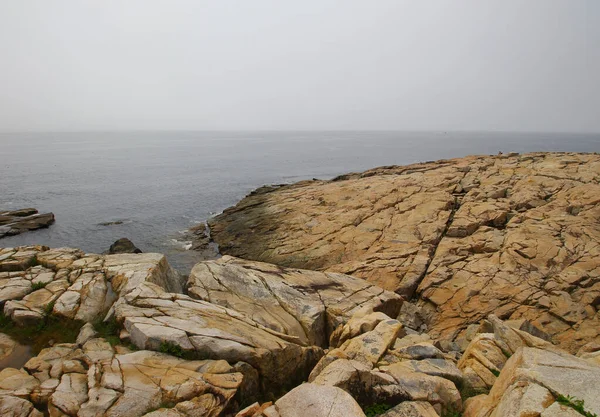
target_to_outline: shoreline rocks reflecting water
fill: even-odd
[[[204,240],[211,235],[225,252],[241,254],[198,263],[186,278],[175,271],[161,253],[88,254],[78,249],[35,246],[0,249],[0,360],[10,358],[22,341],[39,342],[24,363],[0,361],[0,414],[10,416],[131,417],[305,417],[363,417],[367,415],[427,417],[458,415],[473,417],[576,415],[577,410],[600,414],[597,389],[600,384],[599,274],[600,158],[596,155],[564,154],[536,154],[470,158],[372,170],[327,181],[310,181],[288,186],[262,188],[211,222],[212,235],[198,229]]]

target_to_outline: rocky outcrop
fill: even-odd
[[[592,365],[565,352],[551,351],[536,348],[522,347],[510,357],[488,395],[477,397],[468,404],[463,416],[470,417],[536,415],[547,416],[564,415],[580,415],[571,407],[580,401],[585,411],[596,414],[600,413],[600,400],[597,395],[600,382],[600,367]]]
[[[0,272],[0,293],[0,303],[3,307],[5,315],[21,326],[34,325],[43,321],[45,316],[50,313],[61,317],[87,322],[103,319],[116,300],[144,282],[155,283],[170,291],[182,291],[181,277],[170,267],[163,254],[136,254],[102,255],[86,254],[77,249],[67,248],[51,249],[41,246],[26,247],[0,249]]]
[[[350,274],[415,300],[424,315],[428,332],[443,341],[463,337],[469,324],[477,323],[492,312],[503,319],[529,321],[562,347],[574,353],[587,342],[600,342],[600,244],[600,156],[595,154],[536,153],[473,157],[383,168],[342,176],[331,181],[307,181],[254,193],[210,221],[211,234],[222,253],[284,266]]]
[[[115,317],[127,332],[132,343],[141,349],[159,350],[163,346],[173,346],[178,351],[189,352],[198,357],[224,359],[233,363],[240,361],[246,362],[258,370],[262,381],[262,388],[266,391],[279,389],[292,386],[302,381],[322,355],[322,350],[318,347],[304,344],[296,337],[283,334],[265,327],[239,312],[202,301],[196,300],[181,294],[167,293],[156,285],[145,283],[126,295],[123,303],[116,304]]]
[[[186,361],[162,353],[147,351],[130,352],[123,348],[114,349],[103,339],[90,339],[82,345],[72,344],[61,344],[44,350],[36,357],[27,362],[22,370],[7,368],[0,372],[0,406],[16,403],[26,412],[16,415],[37,416],[30,405],[49,410],[50,416],[106,417],[127,416],[139,417],[156,410],[169,410],[173,416],[189,416],[189,410],[196,410],[196,415],[217,416],[229,409],[239,407],[235,402],[244,376],[223,360]]]
[[[108,251],[108,254],[129,253],[142,253],[142,251],[134,245],[132,241],[127,238],[120,238],[111,245]]]
[[[48,227],[55,222],[54,214],[52,213],[39,214],[37,209],[29,208],[12,211],[8,211],[0,212],[0,238],[19,234],[24,232]]]
[[[297,338],[301,343],[327,347],[331,332],[359,311],[365,314],[376,311],[385,313],[392,317],[397,317],[402,303],[401,297],[359,279],[346,275],[278,267],[274,265],[257,262],[252,262],[226,256],[219,260],[199,263],[191,271],[187,285],[189,296],[232,309],[270,329]]]

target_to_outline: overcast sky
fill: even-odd
[[[0,0],[0,131],[45,130],[198,129],[425,130],[600,131],[600,0],[449,0],[445,1],[389,0],[165,0],[65,1]]]

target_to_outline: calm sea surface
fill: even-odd
[[[496,154],[500,152],[559,151],[600,152],[600,134],[463,133],[351,132],[113,132],[109,133],[0,133],[0,211],[36,206],[41,212],[53,211],[57,222],[49,228],[0,240],[1,247],[31,244],[78,247],[88,252],[102,253],[119,237],[129,237],[142,251],[166,253],[171,263],[185,272],[196,260],[196,255],[186,250],[181,231],[231,206],[253,189],[265,184],[286,183],[311,178],[327,179],[346,172],[359,171],[382,165],[401,164],[478,154]],[[123,224],[104,226],[100,223],[122,221]]]

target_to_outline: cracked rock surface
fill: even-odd
[[[301,343],[327,347],[331,333],[335,328],[344,323],[358,311],[380,311],[391,317],[397,317],[402,303],[401,297],[391,292],[386,291],[367,282],[347,275],[279,267],[275,265],[250,261],[226,256],[216,261],[208,261],[197,264],[191,271],[187,286],[189,296],[238,311],[260,324],[278,332],[297,337]]]
[[[600,155],[593,154],[559,153],[533,153],[521,155],[476,156],[396,167],[383,167],[356,174],[348,174],[329,181],[306,181],[286,186],[259,189],[209,222],[212,236],[224,254],[291,267],[343,273],[362,278],[383,288],[414,299],[426,314],[429,333],[434,337],[452,339],[462,336],[467,326],[493,313],[504,319],[526,319],[548,334],[552,340],[573,353],[586,343],[600,339]]]

